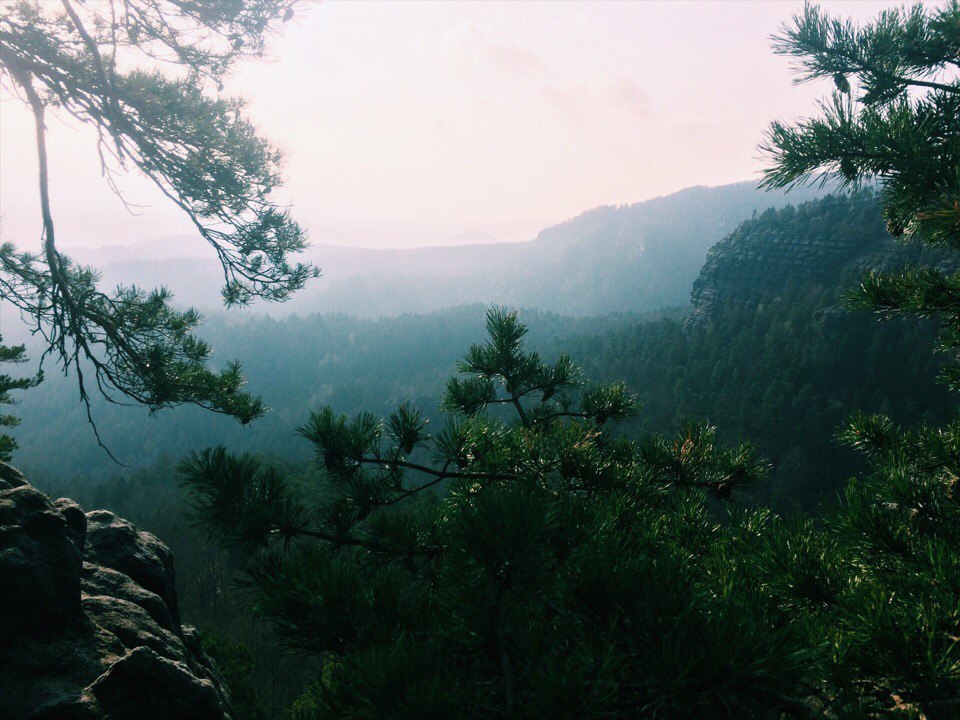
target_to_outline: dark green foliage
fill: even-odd
[[[645,411],[624,429],[633,438],[663,431],[690,417],[704,417],[716,424],[723,439],[750,437],[775,466],[771,482],[753,490],[750,497],[781,508],[800,507],[811,509],[831,497],[860,465],[854,453],[833,441],[834,430],[856,409],[888,413],[905,422],[947,420],[956,404],[935,380],[942,363],[932,350],[933,329],[900,320],[877,324],[870,318],[837,311],[826,304],[828,293],[807,293],[796,289],[756,307],[727,306],[709,325],[668,321],[637,325],[601,336],[578,335],[564,343],[575,356],[589,358],[584,370],[601,379],[628,378],[630,386],[640,392]]]
[[[461,383],[451,383],[444,404],[453,417],[433,436],[421,415],[406,404],[384,422],[366,412],[350,419],[327,408],[314,414],[300,432],[316,446],[317,469],[306,485],[249,456],[239,458],[218,450],[193,456],[179,467],[209,534],[248,549],[245,584],[257,615],[273,622],[286,646],[321,662],[316,681],[294,707],[295,718],[374,717],[883,717],[896,710],[906,717],[956,717],[960,678],[955,656],[960,572],[956,552],[960,514],[960,423],[902,433],[882,416],[855,416],[841,440],[870,455],[872,471],[848,485],[841,504],[815,520],[730,505],[765,477],[768,468],[749,445],[723,446],[712,427],[692,424],[673,436],[632,443],[612,433],[601,418],[630,417],[635,407],[622,389],[580,390],[579,373],[566,356],[550,366],[522,346],[526,329],[514,315],[493,310],[488,316],[489,341],[472,347],[461,363]],[[472,383],[483,392],[462,393]]]
[[[16,378],[4,373],[0,373],[0,405],[11,405],[16,403],[10,392],[18,390],[25,390],[36,386],[42,379],[42,374],[34,377]],[[20,364],[26,362],[24,345],[10,347],[0,344],[0,368],[3,363]],[[10,436],[5,433],[0,433],[0,461],[7,462],[12,458],[12,452],[18,447],[16,441]],[[0,427],[15,427],[21,422],[18,417],[7,414],[0,414]]]
[[[957,492],[957,451],[960,441],[960,426],[955,422],[939,430],[922,425],[906,433],[894,427],[885,416],[855,416],[842,434],[843,440],[868,453],[871,471],[848,484],[841,506],[827,518],[826,529],[819,529],[811,522],[773,524],[765,539],[766,551],[757,561],[760,583],[774,577],[780,602],[794,612],[808,611],[812,637],[828,642],[825,671],[836,689],[838,699],[846,699],[869,717],[898,706],[905,717],[953,718],[960,712],[960,668],[956,656],[960,618],[960,560],[957,553],[960,529],[960,496]]]
[[[864,264],[895,267],[920,254],[898,249],[882,226],[877,195],[868,191],[757,214],[714,248],[693,291],[694,306],[691,318],[630,325],[614,332],[576,335],[562,341],[565,350],[587,359],[585,370],[601,380],[623,379],[642,396],[645,412],[625,429],[634,438],[664,431],[691,417],[707,418],[717,425],[724,440],[749,437],[775,465],[771,483],[757,488],[750,496],[779,508],[814,507],[831,497],[860,465],[855,453],[833,441],[833,433],[855,409],[892,414],[902,422],[949,420],[955,404],[935,379],[943,364],[933,352],[935,331],[931,323],[892,319],[879,323],[869,316],[839,309],[844,288],[857,277]],[[796,256],[822,255],[816,264],[795,269]]]
[[[405,401],[424,409],[424,417],[436,419],[446,380],[455,369],[460,352],[484,330],[484,306],[467,306],[425,316],[404,316],[373,321],[331,314],[281,319],[255,315],[234,321],[230,315],[213,316],[205,328],[211,344],[227,357],[242,356],[250,384],[256,387],[272,410],[256,422],[243,427],[227,418],[189,408],[149,416],[140,409],[108,405],[94,398],[94,410],[101,435],[121,461],[151,469],[164,455],[174,456],[218,444],[304,463],[310,456],[303,443],[291,442],[290,431],[322,403],[351,414],[367,409],[386,416]],[[32,478],[55,476],[60,483],[67,475],[97,483],[112,479],[118,469],[93,443],[84,424],[82,407],[64,406],[63,398],[72,388],[58,373],[50,375],[19,409],[24,422],[18,434],[23,450],[19,462]],[[530,343],[551,361],[557,356],[557,339],[583,333],[606,332],[644,322],[647,317],[660,317],[662,313],[578,319],[525,310],[533,327]],[[45,453],[49,436],[56,435],[61,450],[55,458]],[[43,347],[25,337],[29,354],[42,353]]]
[[[218,633],[204,633],[201,639],[204,652],[214,660],[230,691],[230,700],[237,720],[263,720],[264,716],[257,700],[252,680],[254,669],[253,654],[249,647]]]
[[[770,484],[758,486],[749,496],[785,506],[813,506],[832,495],[858,466],[855,454],[833,442],[833,431],[855,409],[889,413],[904,423],[946,420],[952,403],[934,379],[942,364],[932,352],[932,329],[902,320],[877,323],[868,316],[836,310],[839,290],[813,289],[801,283],[777,297],[759,295],[754,304],[726,305],[709,323],[685,326],[682,317],[651,321],[636,315],[580,321],[525,311],[532,328],[529,344],[551,361],[566,351],[580,360],[588,376],[609,383],[623,382],[643,399],[644,413],[623,424],[623,433],[635,439],[672,430],[689,418],[709,418],[726,442],[749,437],[775,466]],[[465,347],[482,329],[483,308],[471,307],[438,314],[370,322],[333,315],[278,321],[265,318],[238,323],[210,323],[211,341],[225,353],[243,353],[247,373],[273,411],[246,429],[198,410],[148,417],[136,409],[95,406],[101,434],[120,459],[150,468],[167,456],[216,444],[301,462],[310,458],[303,444],[290,441],[289,429],[299,425],[317,403],[328,403],[351,415],[367,408],[386,418],[400,403],[423,408],[423,418],[436,422],[446,376],[455,369],[455,346]],[[69,387],[61,376],[52,375],[22,403],[19,462],[32,478],[56,477],[58,484],[71,480],[61,493],[73,496],[83,484],[107,481],[117,472],[90,440],[83,424],[81,408],[64,409],[62,399]],[[829,215],[806,214],[793,226],[781,214],[750,221],[758,237],[769,231],[796,233],[829,220]],[[56,457],[44,453],[50,433],[59,439]]]
[[[40,187],[42,253],[18,252],[11,243],[0,244],[0,291],[43,340],[65,371],[73,369],[90,420],[90,392],[93,387],[112,401],[133,400],[154,410],[188,403],[237,417],[244,424],[265,412],[260,400],[241,391],[243,380],[236,362],[217,372],[208,367],[210,348],[193,335],[200,315],[172,309],[166,289],[148,292],[125,285],[108,294],[97,289],[98,273],[72,262],[58,250],[49,192],[46,119],[48,109],[97,128],[102,171],[112,186],[117,169],[137,168],[189,217],[198,232],[211,244],[222,266],[226,304],[244,304],[256,297],[282,301],[317,273],[313,266],[290,263],[290,257],[306,247],[302,230],[270,197],[279,183],[280,153],[259,135],[242,114],[243,102],[218,96],[224,75],[240,58],[260,56],[271,24],[293,13],[291,0],[257,0],[253,2],[113,0],[96,3],[17,1],[8,3],[0,20],[0,79],[27,105],[35,120]],[[144,59],[158,68],[171,63],[183,76],[141,69]]]
[[[912,717],[948,718],[960,716],[960,664],[957,660],[960,586],[958,462],[960,427],[956,419],[939,428],[924,423],[904,432],[885,415],[854,414],[838,438],[869,455],[870,473],[851,482],[823,537],[836,545],[848,567],[845,582],[821,583],[831,591],[822,594],[831,610],[829,675],[838,686],[837,699],[848,699],[859,715],[886,711]],[[956,268],[956,252],[960,247],[960,101],[960,5],[954,0],[935,10],[921,6],[885,12],[876,22],[860,29],[830,18],[810,5],[778,39],[778,51],[798,57],[809,78],[834,74],[840,91],[831,105],[823,105],[824,117],[789,128],[775,123],[767,147],[775,163],[766,175],[773,186],[789,184],[816,170],[837,170],[849,184],[876,176],[881,184],[884,212],[891,235],[947,250],[946,265]],[[953,356],[945,378],[956,389],[960,307],[955,289],[958,275],[940,265],[869,273],[851,298],[852,304],[888,315],[934,316],[944,321],[939,346]],[[815,556],[824,575],[832,575],[829,546],[811,532],[797,544],[826,548]],[[859,99],[853,98],[848,75],[865,91]]]
[[[830,100],[820,104],[821,116],[792,125],[773,123],[763,148],[773,162],[766,172],[766,185],[779,188],[803,181],[815,173],[832,174],[848,185],[877,178],[883,190],[883,212],[892,236],[956,252],[960,244],[960,2],[950,0],[939,7],[919,5],[885,12],[874,22],[861,27],[830,17],[816,5],[808,5],[775,39],[776,52],[797,58],[802,80],[832,76],[839,88]],[[955,291],[958,281],[954,256],[948,267],[925,267],[906,272],[869,273],[851,298],[851,304],[886,314],[931,315],[944,320],[941,348],[955,356],[960,352],[960,308]],[[945,376],[952,387],[960,387],[960,372],[953,361]]]
[[[432,437],[420,415],[405,405],[385,422],[365,413],[351,420],[326,409],[314,414],[300,432],[316,446],[319,469],[314,492],[259,493],[266,470],[251,458],[231,458],[220,451],[195,455],[180,467],[212,534],[254,547],[246,578],[258,614],[273,621],[289,647],[324,659],[320,679],[297,706],[296,717],[601,717],[645,713],[668,717],[715,715],[735,706],[739,715],[757,717],[796,711],[811,680],[816,650],[798,643],[799,630],[753,589],[724,588],[712,570],[715,553],[732,540],[731,527],[716,522],[708,498],[723,501],[762,478],[767,468],[748,445],[730,449],[717,444],[713,428],[691,425],[673,437],[636,445],[612,434],[606,424],[636,412],[622,386],[582,386],[577,370],[566,356],[549,365],[523,347],[524,328],[515,315],[493,310],[488,316],[488,342],[473,346],[461,363],[461,383],[450,383],[444,405],[454,417]],[[233,518],[218,512],[229,505]]]

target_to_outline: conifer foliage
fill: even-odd
[[[951,355],[944,379],[952,389],[960,388],[957,359],[960,343],[957,259],[960,241],[960,3],[950,0],[939,7],[921,6],[885,11],[876,21],[862,27],[833,18],[811,4],[776,39],[776,51],[797,58],[804,78],[832,77],[838,89],[830,101],[821,104],[822,116],[790,126],[775,122],[764,145],[772,160],[766,182],[775,187],[801,181],[816,172],[837,174],[847,184],[876,179],[881,187],[884,213],[892,236],[941,250],[943,259],[938,265],[867,273],[850,297],[851,305],[889,315],[933,316],[943,322],[939,348]],[[829,536],[808,535],[794,545],[822,582],[831,575],[830,544],[842,549],[832,588],[823,598],[832,615],[831,675],[839,688],[835,700],[859,715],[888,712],[908,717],[960,717],[960,557],[959,426],[956,420],[940,428],[923,425],[905,432],[883,415],[856,414],[843,429],[839,439],[867,454],[870,472],[850,483],[837,513],[831,518]]]
[[[42,380],[42,375],[15,378],[5,373],[0,373],[0,405],[11,405],[17,402],[10,393],[16,390],[25,390],[33,387]],[[0,368],[3,363],[18,364],[26,362],[24,345],[10,347],[0,344]],[[17,447],[16,441],[10,436],[5,433],[0,433],[0,462],[6,462],[10,460],[13,452]],[[14,427],[19,424],[19,417],[8,414],[0,414],[0,427]]]
[[[876,180],[883,189],[883,210],[889,232],[895,237],[945,251],[951,258],[942,266],[914,267],[898,272],[868,272],[850,299],[853,306],[891,315],[935,316],[945,322],[941,346],[954,360],[945,372],[951,387],[960,388],[960,301],[956,254],[960,249],[960,1],[950,0],[938,8],[921,5],[884,11],[877,20],[862,27],[830,16],[816,5],[809,5],[775,36],[774,51],[796,59],[801,81],[831,77],[837,91],[820,105],[820,116],[795,124],[773,123],[762,148],[771,160],[764,182],[770,187],[783,187],[808,180],[815,175],[831,175],[847,185]]]
[[[809,652],[795,641],[795,628],[765,598],[754,597],[711,569],[717,546],[732,536],[730,527],[717,522],[710,508],[764,477],[766,466],[749,445],[720,447],[710,426],[687,426],[677,436],[640,445],[618,438],[611,425],[637,412],[623,385],[586,385],[567,356],[550,363],[524,348],[525,327],[516,314],[493,309],[488,316],[488,341],[472,347],[460,363],[460,376],[450,380],[443,405],[451,419],[433,435],[417,410],[405,404],[384,420],[365,413],[350,420],[328,408],[313,414],[299,432],[316,446],[318,473],[308,485],[298,484],[254,458],[212,449],[185,460],[180,469],[206,526],[215,537],[251,552],[246,582],[258,614],[273,621],[289,647],[324,659],[324,674],[298,705],[299,717],[606,717],[647,712],[666,717],[714,715],[736,705],[760,717],[796,708],[808,677]]]
[[[960,426],[900,431],[883,416],[855,416],[842,438],[867,454],[870,472],[850,483],[839,506],[819,518],[785,517],[737,502],[767,474],[767,465],[748,444],[725,448],[709,425],[686,425],[675,435],[634,443],[617,436],[613,425],[638,411],[621,385],[587,386],[567,356],[549,364],[523,346],[524,327],[516,314],[493,310],[488,315],[489,340],[466,353],[442,403],[450,419],[434,435],[418,410],[404,404],[384,420],[365,413],[350,419],[324,407],[299,430],[316,448],[316,470],[305,477],[288,474],[257,457],[210,449],[184,460],[179,470],[207,533],[248,557],[243,581],[255,613],[274,624],[288,648],[320,660],[319,678],[295,706],[295,718],[638,717],[953,718],[960,712],[960,664],[957,659]]]
[[[220,95],[226,74],[240,59],[262,56],[270,28],[294,14],[294,0],[101,0],[97,2],[10,0],[0,14],[0,83],[25,104],[34,119],[39,181],[41,252],[23,252],[9,242],[0,243],[0,296],[17,308],[65,371],[73,369],[89,417],[90,393],[98,391],[113,402],[134,401],[153,410],[190,403],[249,422],[266,410],[258,398],[242,391],[243,379],[236,362],[215,370],[209,366],[211,348],[194,334],[200,314],[173,308],[169,291],[123,286],[108,292],[98,286],[98,273],[63,256],[56,231],[54,191],[49,184],[50,167],[58,160],[47,153],[47,121],[51,115],[66,116],[95,129],[102,174],[116,194],[119,172],[134,169],[151,180],[168,200],[185,214],[219,259],[223,272],[223,301],[232,306],[257,299],[284,300],[318,273],[311,265],[291,261],[306,246],[305,234],[273,196],[280,183],[281,153],[243,116],[244,101]]]

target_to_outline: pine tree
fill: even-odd
[[[49,113],[64,116],[95,128],[102,173],[117,194],[115,180],[121,171],[135,170],[151,180],[189,219],[200,236],[208,241],[224,269],[223,299],[229,306],[257,299],[284,300],[318,272],[310,265],[290,261],[305,245],[304,233],[272,196],[280,181],[281,152],[260,136],[243,114],[243,100],[221,96],[224,76],[239,60],[263,55],[265,36],[276,22],[291,18],[295,0],[196,0],[101,0],[97,2],[14,0],[0,14],[0,82],[25,105],[34,118],[39,179],[41,253],[21,252],[10,242],[0,244],[0,292],[24,317],[65,371],[73,369],[90,421],[90,393],[99,391],[108,401],[132,400],[153,410],[190,403],[249,422],[265,412],[260,399],[242,390],[244,382],[237,362],[216,370],[209,366],[211,348],[193,334],[201,318],[195,310],[175,310],[164,287],[150,292],[130,285],[103,292],[94,269],[76,264],[60,252],[50,191],[46,124]]]
[[[839,176],[842,183],[853,184],[875,179],[879,183],[888,230],[895,237],[936,250],[937,265],[866,273],[849,304],[888,315],[934,316],[942,321],[939,348],[952,357],[944,374],[950,389],[960,389],[960,275],[957,271],[960,237],[960,2],[951,0],[938,8],[920,5],[887,11],[862,28],[829,16],[810,4],[776,37],[776,51],[797,58],[804,79],[832,77],[838,89],[830,100],[821,104],[822,116],[791,126],[775,122],[764,147],[773,161],[765,180],[773,187],[799,182],[818,172]],[[833,703],[856,716],[898,715],[907,717],[952,718],[960,716],[960,438],[958,420],[938,429],[924,425],[904,432],[883,415],[856,414],[841,432],[840,439],[868,454],[871,472],[851,482],[826,534],[813,533],[795,545],[813,559],[815,545],[825,548],[808,567],[822,579],[842,557],[837,590],[825,604],[831,650],[829,669],[836,692]]]
[[[837,91],[819,105],[822,115],[793,125],[774,122],[761,148],[772,161],[764,176],[767,187],[784,187],[818,177],[833,177],[846,186],[877,180],[883,192],[883,210],[889,232],[897,238],[937,250],[937,264],[884,272],[868,272],[850,298],[851,305],[889,315],[935,316],[944,320],[941,348],[954,357],[945,374],[950,387],[960,388],[960,279],[956,254],[960,247],[960,1],[951,0],[938,9],[922,5],[885,11],[877,20],[862,27],[830,16],[815,5],[809,5],[775,36],[774,51],[796,59],[801,81],[830,77]]]
[[[180,468],[204,525],[215,538],[252,553],[246,581],[258,615],[274,622],[289,648],[323,658],[323,676],[299,704],[298,717],[626,717],[643,714],[671,717],[717,716],[736,706],[743,716],[776,717],[802,708],[811,657],[789,619],[751,589],[736,586],[724,572],[715,572],[719,549],[742,529],[717,523],[711,509],[762,478],[767,468],[750,446],[721,447],[711,426],[687,426],[674,439],[656,438],[641,446],[618,437],[611,425],[636,413],[636,404],[623,385],[584,385],[576,366],[565,355],[550,363],[524,348],[525,327],[516,314],[493,309],[487,316],[488,341],[472,347],[460,363],[460,375],[449,381],[443,406],[451,419],[434,435],[419,411],[405,404],[384,420],[365,413],[350,420],[327,407],[313,415],[299,432],[316,447],[319,473],[299,483],[253,457],[233,455],[220,448],[191,456]]]
[[[32,377],[16,378],[4,373],[0,373],[0,405],[12,405],[16,402],[11,395],[11,391],[22,390],[32,388],[42,380],[42,374]],[[4,345],[0,341],[0,367],[5,363],[18,364],[26,362],[24,345],[10,347]],[[5,433],[0,433],[0,462],[8,462],[12,457],[12,452],[17,448],[17,444],[13,438]],[[15,427],[20,421],[16,416],[8,414],[0,414],[0,427]]]

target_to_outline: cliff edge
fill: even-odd
[[[753,305],[783,294],[791,288],[825,292],[823,299],[829,306],[838,303],[843,291],[855,286],[866,269],[892,269],[909,263],[938,264],[942,258],[900,245],[888,234],[882,219],[879,195],[870,190],[847,195],[835,195],[802,204],[756,214],[711,248],[691,293],[692,321],[708,321],[729,305]]]
[[[232,716],[226,687],[213,662],[202,651],[196,629],[180,624],[171,552],[161,541],[113,514],[103,510],[86,512],[68,498],[54,501],[30,485],[18,471],[0,461],[0,718],[33,720],[230,720]]]

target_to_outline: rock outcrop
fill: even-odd
[[[230,720],[231,712],[227,690],[213,662],[203,653],[195,629],[180,624],[175,591],[173,561],[169,549],[155,537],[107,511],[84,512],[75,502],[65,499],[53,501],[32,486],[14,469],[0,462],[0,720]]]
[[[838,302],[842,291],[854,286],[862,272],[868,269],[889,269],[911,263],[945,266],[944,259],[918,247],[903,247],[885,231],[878,194],[868,190],[847,196],[831,196],[792,207],[756,214],[711,248],[691,292],[692,322],[707,321],[725,306],[757,303],[771,297],[783,295],[789,288],[818,289],[826,291],[825,303],[832,306]]]

